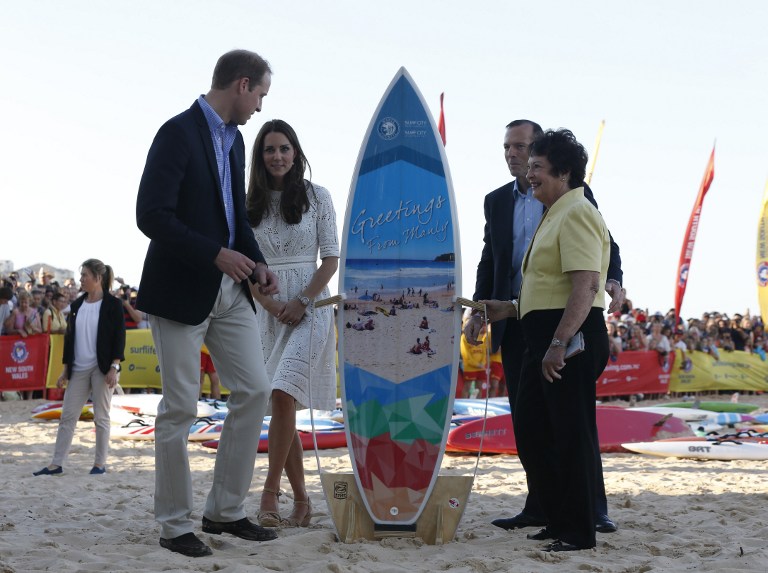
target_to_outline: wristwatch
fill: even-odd
[[[566,342],[564,342],[555,337],[554,336],[551,342],[550,347],[565,347],[567,346]]]
[[[310,302],[310,301],[309,297],[302,295],[298,295],[297,298],[301,304],[305,307],[309,306]]]
[[[121,372],[121,367],[120,363],[113,363],[109,366],[117,371],[118,373]]]

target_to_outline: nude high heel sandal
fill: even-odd
[[[257,515],[258,524],[263,527],[275,528],[284,526],[286,524],[286,520],[280,516],[279,511],[266,511],[260,509]],[[263,490],[262,495],[267,494],[275,495],[279,502],[279,497],[283,494],[279,491],[276,491],[265,487]]]
[[[312,516],[312,506],[310,498],[305,499],[307,500],[294,500],[294,508],[291,514],[284,520],[286,527],[308,527]],[[298,505],[302,505],[306,506],[306,513],[300,518],[294,515]]]

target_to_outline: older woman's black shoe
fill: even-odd
[[[529,534],[527,536],[528,539],[540,541],[550,539],[554,539],[554,536],[546,526],[535,533]]]
[[[616,524],[606,515],[598,515],[596,519],[595,530],[600,533],[611,533],[616,532],[618,528]]]
[[[548,552],[556,552],[577,551],[585,549],[592,549],[587,547],[582,547],[560,540],[556,540],[551,543],[547,545],[543,549],[543,551]]]
[[[510,518],[501,518],[491,521],[492,525],[503,529],[510,530],[527,527],[546,526],[546,522],[543,520],[532,518],[522,512]]]

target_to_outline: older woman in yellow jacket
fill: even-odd
[[[595,492],[600,473],[595,407],[596,383],[608,360],[609,348],[603,313],[605,307],[603,295],[610,255],[610,242],[608,230],[599,212],[584,196],[583,184],[587,159],[586,151],[569,130],[549,130],[531,144],[527,178],[533,189],[533,196],[544,204],[546,211],[523,260],[523,279],[519,301],[488,301],[490,319],[495,321],[508,316],[520,316],[526,344],[517,402],[514,429],[521,460],[529,478],[538,484],[548,526],[528,538],[539,540],[552,540],[544,549],[548,551],[571,551],[595,547]],[[566,347],[578,333],[584,340],[584,351],[566,360]]]

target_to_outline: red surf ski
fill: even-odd
[[[315,433],[317,440],[317,446],[319,450],[346,447],[347,443],[345,430],[330,430],[328,431],[319,431]],[[311,432],[298,431],[302,444],[303,450],[312,450],[314,446]],[[259,443],[258,452],[263,453],[268,452],[268,445],[267,432],[262,432]],[[219,440],[202,441],[202,446],[217,449]]]
[[[601,452],[626,452],[621,443],[643,442],[666,438],[691,436],[692,432],[685,422],[677,418],[665,415],[634,411],[616,407],[602,406],[596,408],[596,415]],[[483,453],[491,453],[518,454],[510,414],[487,418],[485,425],[485,434],[482,446]],[[483,420],[479,419],[462,425],[452,430],[448,437],[448,451],[463,451],[476,453],[479,449],[483,428]]]

